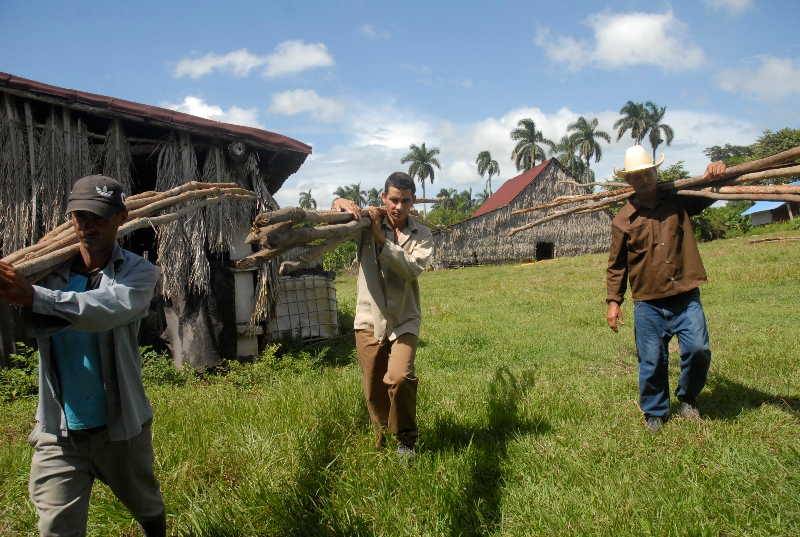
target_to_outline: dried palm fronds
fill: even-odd
[[[800,146],[765,158],[748,162],[728,168],[721,176],[706,178],[701,176],[674,181],[659,183],[657,188],[665,190],[675,190],[677,195],[702,197],[720,200],[744,200],[800,201],[800,187],[793,185],[753,185],[748,187],[736,186],[765,180],[800,175],[800,166],[795,161],[800,159]],[[563,216],[574,214],[581,214],[614,207],[633,195],[633,187],[627,187],[590,194],[560,197],[551,202],[515,211],[511,214],[521,214],[580,202],[584,203],[551,214],[524,225],[512,229],[506,234],[509,236]]]
[[[123,187],[125,191],[130,192],[133,190],[131,169],[132,171],[133,161],[129,144],[120,120],[114,119],[110,123],[105,136],[105,140],[101,150],[102,160],[102,174],[115,178]]]
[[[27,151],[24,127],[19,117],[19,112],[16,102],[10,95],[2,94],[0,98],[0,209],[0,240],[3,254],[10,253],[30,243],[33,235],[30,199],[32,177],[27,161]]]
[[[226,184],[213,184],[192,182],[175,189],[171,193],[144,193],[149,196],[131,196],[130,201],[128,219],[119,229],[117,236],[121,238],[139,229],[147,227],[160,227],[172,225],[177,221],[203,208],[226,201],[250,202],[256,197],[253,192]],[[72,227],[62,224],[50,232],[35,244],[6,256],[3,261],[11,263],[24,275],[35,281],[42,278],[58,266],[72,258],[79,250],[78,240]],[[174,212],[158,215],[160,211],[172,207]],[[196,286],[195,282],[185,281],[184,286]],[[140,201],[147,201],[146,205],[141,205]]]
[[[195,216],[183,222],[173,222],[158,228],[158,256],[161,264],[170,269],[162,274],[162,293],[169,299],[183,297],[187,291],[205,294],[210,282],[210,269],[205,249],[206,241],[206,229],[202,219]],[[197,156],[189,134],[181,133],[176,136],[174,131],[158,150],[156,189],[163,190],[175,188],[188,179],[192,181],[196,179],[198,174]],[[187,288],[186,282],[192,282]]]

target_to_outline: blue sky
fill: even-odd
[[[412,142],[441,148],[441,166],[428,196],[443,187],[483,189],[483,183],[473,167],[477,152],[488,148],[501,165],[501,181],[517,174],[509,158],[512,144],[507,135],[521,117],[532,117],[548,138],[558,139],[578,116],[598,117],[608,133],[624,101],[651,100],[667,108],[666,122],[673,126],[676,137],[671,147],[662,147],[668,164],[682,159],[693,173],[700,173],[706,164],[703,148],[724,143],[749,144],[765,129],[800,128],[800,43],[797,37],[800,3],[795,0],[741,0],[562,2],[296,2],[94,2],[28,2],[4,0],[0,5],[0,70],[48,83],[181,110],[218,120],[257,126],[291,136],[313,146],[314,153],[276,196],[282,205],[295,205],[299,191],[310,189],[321,205],[328,205],[337,185],[361,182],[363,187],[380,186]],[[631,141],[626,135],[620,142],[604,146],[603,159],[593,167],[599,179],[607,178]]]

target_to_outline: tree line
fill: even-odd
[[[580,117],[567,127],[567,132],[557,143],[545,137],[532,118],[522,118],[510,133],[510,139],[516,143],[511,153],[511,158],[518,172],[527,171],[545,160],[548,153],[557,158],[578,181],[588,183],[595,181],[590,165],[593,158],[596,164],[603,157],[600,142],[611,143],[611,136],[599,128],[599,119]],[[675,134],[672,127],[662,121],[667,107],[661,107],[650,101],[644,102],[627,101],[620,111],[620,117],[614,124],[618,141],[627,132],[640,145],[647,137],[654,156],[661,143],[671,144]],[[422,187],[422,198],[426,197],[426,185],[434,183],[437,169],[442,170],[439,160],[440,148],[430,147],[423,143],[410,145],[408,153],[401,158],[401,164],[408,164],[408,173]],[[472,200],[483,201],[493,195],[492,178],[501,174],[500,166],[487,149],[478,153],[475,162],[477,173],[485,179],[484,190]],[[380,191],[374,188],[367,191],[362,190],[360,183],[337,187],[333,195],[351,199],[361,206],[380,204]],[[300,193],[299,206],[308,209],[316,208],[316,203],[310,191]],[[449,199],[443,203],[435,203],[434,210],[438,208],[454,210]],[[455,205],[466,211],[471,203],[461,202]],[[458,194],[464,198],[466,190]],[[437,198],[444,197],[441,190]]]

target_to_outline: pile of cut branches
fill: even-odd
[[[297,259],[282,262],[279,269],[279,274],[284,275],[309,267],[319,258],[342,242],[356,237],[360,232],[371,225],[367,209],[362,210],[361,219],[355,219],[350,213],[334,211],[311,211],[293,207],[289,207],[273,211],[261,213],[256,217],[246,242],[259,245],[260,250],[234,263],[236,269],[247,270],[260,266],[294,248],[300,246],[309,246],[308,250]]]
[[[800,202],[800,185],[758,185],[740,186],[766,180],[800,175],[800,165],[796,162],[800,157],[800,146],[768,157],[740,164],[726,169],[722,175],[709,179],[701,176],[659,183],[657,188],[665,190],[674,190],[677,195],[701,197],[719,200],[785,201]],[[521,214],[568,205],[573,206],[552,213],[527,224],[511,229],[508,233],[509,237],[517,233],[570,214],[585,214],[617,207],[625,203],[634,193],[633,188],[629,186],[582,195],[558,197],[551,202],[532,207],[516,210],[511,214]],[[620,186],[617,182],[610,186]]]
[[[242,188],[236,183],[205,183],[192,181],[167,191],[148,191],[128,197],[126,203],[129,218],[118,228],[117,237],[121,238],[139,229],[172,223],[202,208],[225,201],[254,200],[257,196],[252,192]],[[78,240],[71,222],[66,222],[53,229],[34,244],[11,253],[2,260],[15,266],[19,272],[33,282],[40,280],[59,266],[73,258],[79,250]],[[174,208],[173,212],[157,214],[170,207]]]

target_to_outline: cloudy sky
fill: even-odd
[[[310,189],[321,206],[329,204],[336,186],[360,182],[364,188],[381,185],[388,173],[402,168],[399,160],[413,142],[441,148],[441,165],[428,196],[444,187],[484,189],[473,163],[478,152],[487,148],[501,165],[501,181],[517,175],[510,158],[510,131],[520,118],[531,117],[548,138],[558,140],[577,116],[597,117],[616,142],[604,146],[603,159],[593,167],[599,179],[607,178],[631,140],[626,135],[618,143],[612,125],[626,100],[651,101],[668,108],[665,121],[675,129],[675,141],[664,150],[668,164],[682,159],[691,172],[701,173],[707,161],[701,150],[712,145],[752,143],[764,129],[800,128],[800,3],[796,0],[749,0],[508,2],[321,2],[307,1],[199,2],[38,2],[3,0],[0,5],[0,71],[57,85],[175,109],[216,120],[254,126],[288,135],[313,146],[313,154],[277,195],[281,205],[296,205],[299,191]]]

